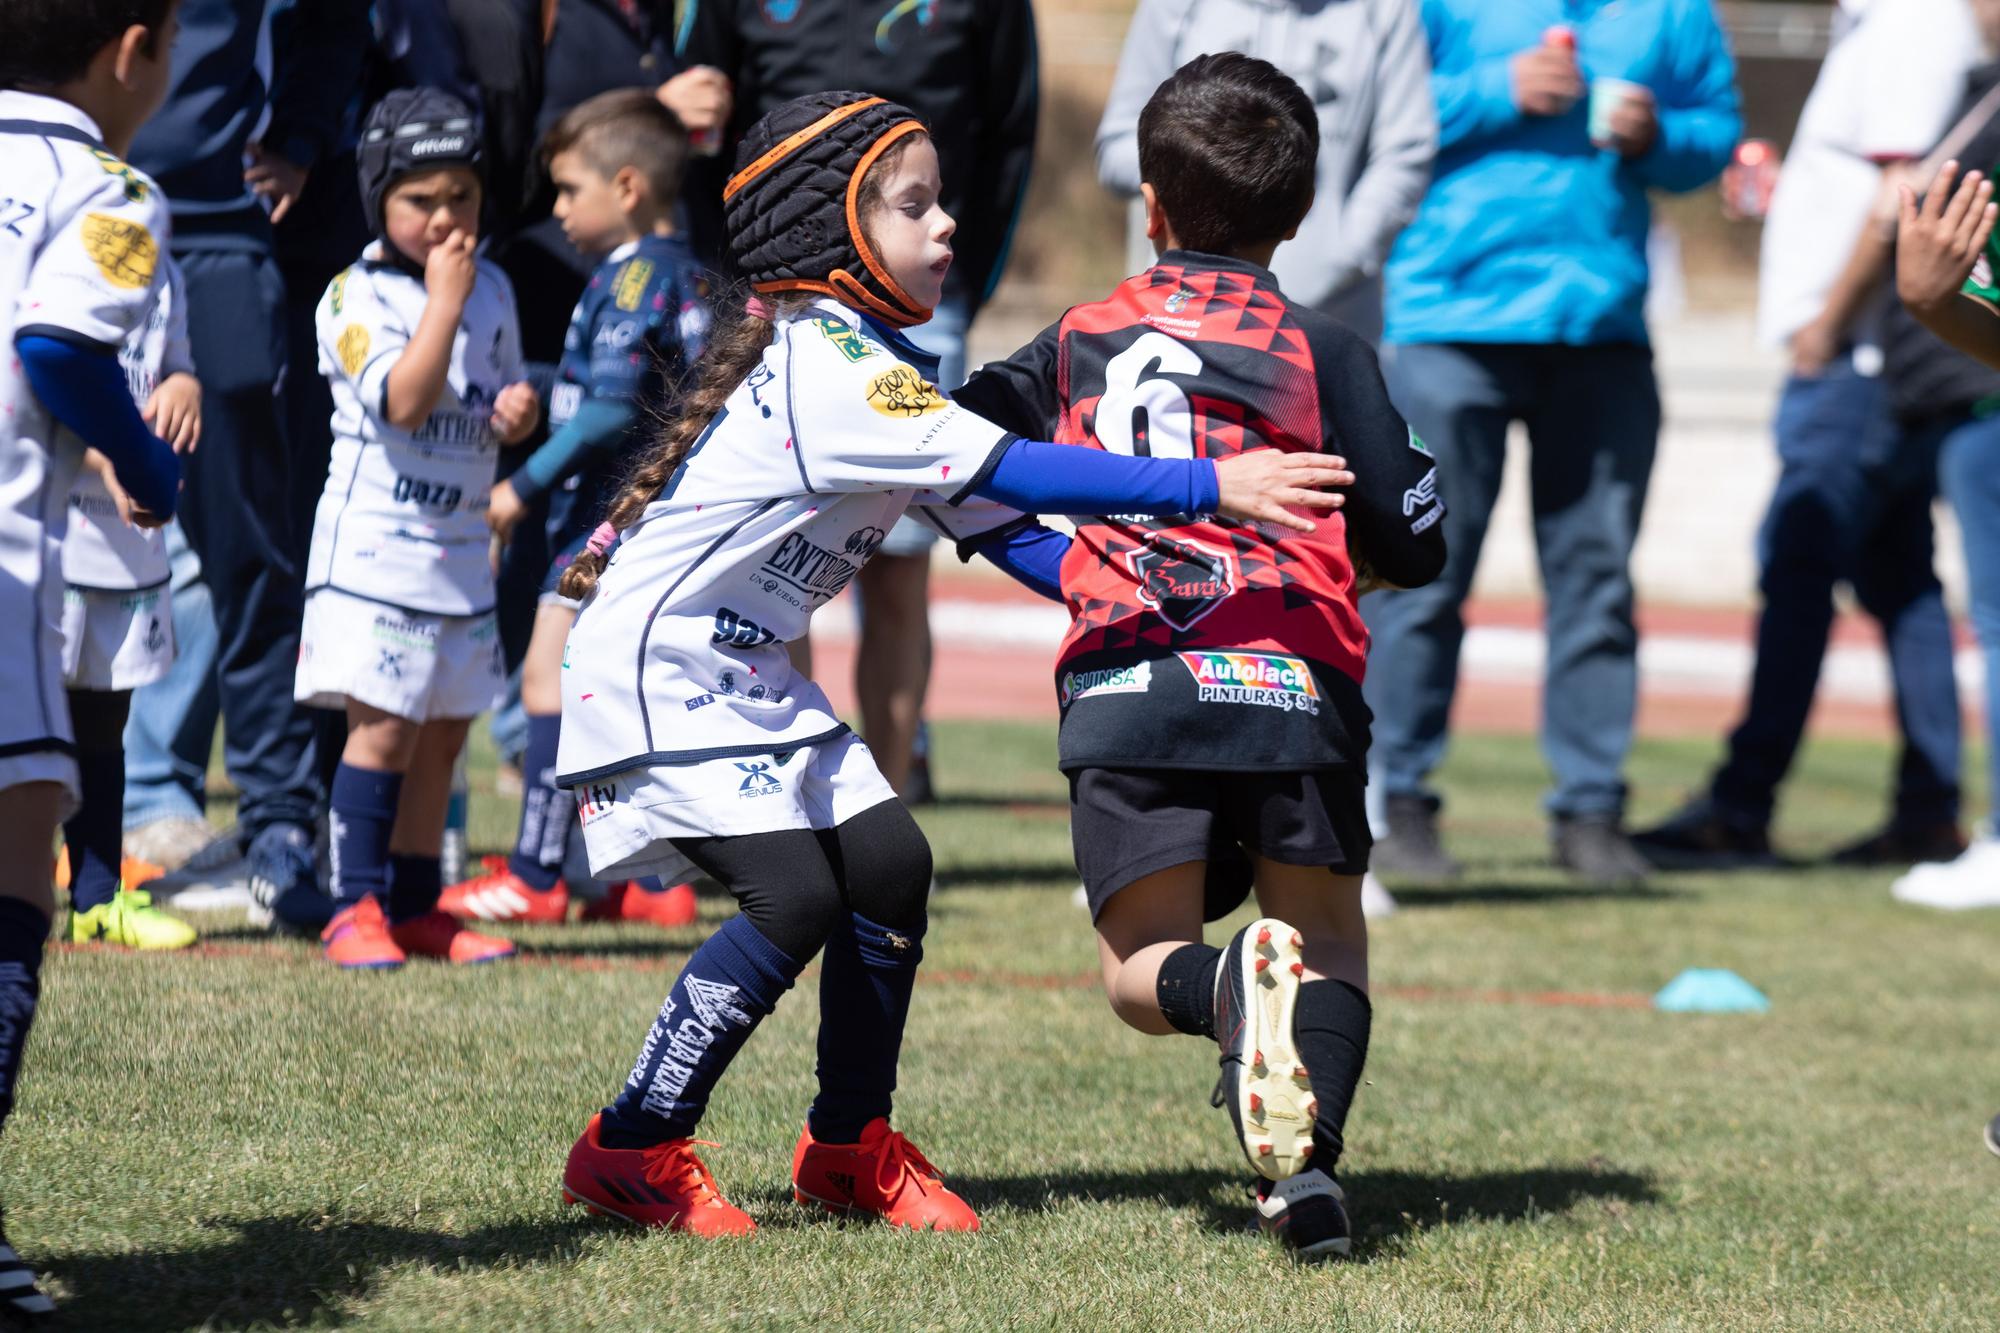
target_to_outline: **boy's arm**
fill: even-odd
[[[2000,288],[1997,284],[1992,241],[1996,212],[1991,181],[1972,171],[1952,189],[1959,164],[1948,161],[1939,173],[1920,207],[1910,186],[1900,186],[1896,265],[1898,294],[1914,316],[1948,345],[1990,366],[2000,369]]]
[[[1381,585],[1403,588],[1421,586],[1436,578],[1444,566],[1443,499],[1439,494],[1434,460],[1391,403],[1373,349],[1361,338],[1323,318],[1307,323],[1308,337],[1319,375],[1326,448],[1343,456],[1356,478],[1343,509],[1352,544],[1365,554],[1368,569]]]

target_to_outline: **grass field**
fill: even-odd
[[[1404,912],[1375,931],[1375,1041],[1342,1172],[1359,1229],[1355,1262],[1305,1270],[1246,1231],[1246,1175],[1222,1114],[1207,1107],[1215,1055],[1196,1041],[1139,1038],[1116,1023],[1094,989],[1092,938],[1072,892],[1063,795],[1046,728],[997,725],[942,728],[940,770],[950,801],[925,815],[941,874],[903,1072],[897,1119],[983,1214],[978,1236],[918,1236],[815,1220],[790,1203],[785,1171],[810,1088],[816,1007],[810,973],[732,1069],[703,1128],[719,1181],[763,1226],[756,1238],[723,1244],[636,1233],[560,1207],[555,1186],[571,1138],[618,1085],[679,961],[701,936],[582,926],[521,931],[524,960],[470,975],[420,965],[391,976],[339,976],[302,944],[273,942],[217,917],[195,957],[62,953],[50,959],[20,1107],[0,1150],[0,1191],[14,1243],[46,1273],[67,1327],[824,1328],[1826,1329],[1991,1330],[2000,1320],[2000,1170],[1977,1134],[2000,1100],[1992,1036],[2000,1027],[2000,918],[1932,915],[1892,905],[1882,876],[1818,871],[1666,880],[1642,893],[1585,893],[1543,867],[1536,753],[1522,740],[1464,739],[1446,772],[1453,843],[1475,868],[1460,888],[1403,893]],[[1796,850],[1820,849],[1874,823],[1889,754],[1868,744],[1815,746],[1784,814]],[[1764,1017],[1660,1015],[1636,1001],[1693,964],[1737,969],[1773,999]],[[1640,818],[1658,813],[1707,767],[1708,747],[1650,745],[1634,764]],[[513,825],[506,802],[476,802],[474,844],[498,847]],[[1599,996],[1597,1005],[1548,1003],[1542,991]]]

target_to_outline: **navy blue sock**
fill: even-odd
[[[442,890],[441,859],[437,856],[422,856],[391,853],[389,859],[389,882],[387,912],[392,924],[404,922],[427,913],[437,906]]]
[[[917,968],[921,960],[924,922],[913,929],[891,930],[855,913],[834,930],[822,953],[820,985],[821,1018],[818,1039],[818,1091],[807,1120],[814,1139],[838,1145],[857,1142],[869,1121],[890,1114],[902,1041]]]
[[[330,798],[330,835],[332,890],[338,909],[351,906],[371,894],[387,909],[389,846],[404,775],[360,768],[343,761],[336,771]]]
[[[560,716],[532,715],[528,715],[528,737],[522,763],[524,792],[516,848],[509,860],[509,867],[525,884],[542,893],[553,888],[561,874],[570,831],[576,820],[575,801],[571,793],[554,785],[560,730]]]
[[[70,893],[74,910],[83,912],[110,902],[119,888],[122,854],[122,818],[125,778],[123,750],[78,753],[81,803],[77,813],[62,826],[70,870]]]
[[[0,896],[0,1128],[12,1109],[22,1055],[35,1014],[39,990],[39,976],[44,946],[50,930],[50,918],[35,906],[19,898]]]
[[[603,1113],[599,1140],[608,1148],[638,1148],[691,1135],[720,1076],[762,1018],[770,1013],[804,967],[774,946],[744,916],[733,917],[705,941],[686,964],[652,1026],[622,1093]]]

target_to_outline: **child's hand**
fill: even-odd
[[[1907,307],[1920,316],[1948,304],[1957,296],[1982,252],[1995,223],[1996,207],[1993,203],[1993,183],[1976,171],[1967,173],[1954,192],[1951,185],[1960,164],[1952,160],[1943,166],[1920,208],[1910,185],[1901,185],[1896,260],[1897,292]]]
[[[462,307],[474,289],[477,273],[475,257],[476,237],[455,229],[445,240],[432,249],[425,263],[424,283],[428,298],[453,301]]]
[[[185,373],[177,373],[167,377],[157,385],[142,410],[142,417],[155,434],[169,443],[177,454],[192,453],[200,439],[202,390],[195,376]]]
[[[1226,517],[1247,522],[1265,522],[1304,533],[1315,530],[1313,522],[1290,511],[1294,507],[1334,510],[1344,504],[1344,497],[1317,488],[1353,485],[1355,479],[1342,458],[1309,453],[1286,453],[1270,448],[1259,448],[1216,462],[1215,467],[1219,493],[1218,512]]]
[[[529,383],[521,381],[506,386],[496,397],[490,423],[501,443],[507,445],[517,444],[531,433],[539,420],[540,412],[539,397]]]
[[[512,531],[527,511],[527,506],[521,499],[509,480],[501,480],[495,485],[490,493],[486,519],[490,528],[498,539],[503,542],[510,540]]]
[[[95,449],[85,449],[83,468],[96,474],[104,485],[114,504],[120,520],[128,525],[144,528],[159,528],[169,520],[153,514],[135,504],[119,481],[115,469],[107,457]]]

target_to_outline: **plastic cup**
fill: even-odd
[[[1589,91],[1588,114],[1588,134],[1592,143],[1600,148],[1612,148],[1616,146],[1611,124],[1614,113],[1627,102],[1644,99],[1649,94],[1644,85],[1622,79],[1603,77],[1592,80]]]

